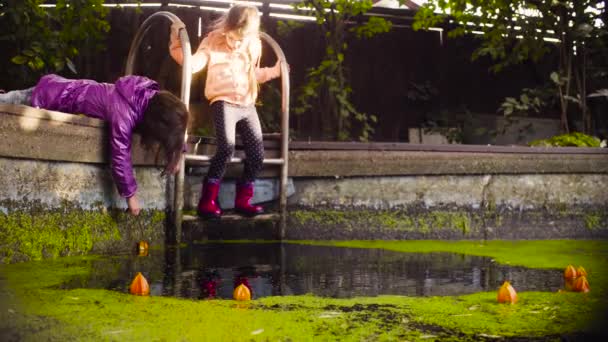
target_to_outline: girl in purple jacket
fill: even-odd
[[[188,110],[179,98],[167,91],[161,91],[156,81],[140,76],[126,76],[119,79],[113,84],[84,79],[71,80],[53,74],[42,77],[36,86],[25,90],[17,90],[0,95],[0,103],[18,104],[75,114],[82,114],[108,122],[110,138],[111,168],[113,177],[120,195],[126,199],[129,211],[132,215],[138,215],[141,209],[136,195],[137,185],[133,173],[131,158],[131,139],[134,131],[140,132],[142,145],[150,150],[156,144],[165,151],[166,163],[163,173],[176,173],[179,167],[188,120]]]

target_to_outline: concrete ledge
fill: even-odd
[[[39,109],[27,106],[0,104],[0,142],[0,157],[91,163],[108,163],[109,157],[106,126],[103,121],[81,115],[75,115]],[[135,134],[132,146],[133,165],[156,165],[154,152],[145,151],[140,144],[139,135]]]
[[[360,176],[416,175],[459,175],[482,174],[520,174],[559,173],[608,173],[608,153],[588,154],[567,154],[543,153],[525,154],[521,153],[471,152],[437,152],[415,151],[378,151],[370,150],[348,151],[332,150],[334,151],[291,151],[289,157],[289,175],[293,177]]]
[[[302,177],[428,175],[502,174],[575,173],[608,173],[608,149],[592,148],[537,148],[517,146],[441,145],[423,145],[399,143],[383,143],[291,142],[289,157],[289,176]],[[0,105],[0,139],[6,143],[0,145],[0,156],[16,158],[93,163],[108,163],[105,126],[102,121],[82,116],[42,110],[26,106]],[[132,155],[134,165],[155,165],[155,154],[144,151],[139,144],[139,136],[135,134]],[[276,157],[278,148],[277,141],[267,141],[267,157]],[[278,176],[277,168],[270,166],[265,168],[262,177]],[[242,169],[242,165],[231,165],[227,176],[239,175]],[[201,146],[199,150],[212,151],[210,146]]]

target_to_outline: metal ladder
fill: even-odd
[[[284,53],[276,41],[266,33],[260,31],[260,38],[268,44],[281,62],[281,123],[280,142],[280,158],[264,159],[264,164],[280,166],[280,188],[279,192],[280,230],[280,239],[284,237],[287,214],[288,153],[289,131],[289,73]],[[188,161],[196,161],[200,163],[209,163],[211,156],[185,153],[181,161],[179,172],[175,176],[173,199],[173,216],[171,220],[175,230],[175,242],[179,244],[181,240],[182,222],[182,214],[184,203],[184,188],[185,168]],[[167,20],[172,24],[181,21],[175,14],[165,11],[160,11],[153,14],[144,21],[138,30],[131,44],[125,70],[126,75],[133,74],[139,47],[143,38],[155,22],[161,22]],[[178,33],[182,48],[183,54],[181,90],[181,101],[189,108],[190,90],[192,77],[191,66],[191,47],[186,29],[181,29]],[[233,157],[229,163],[242,163],[244,159]],[[187,131],[183,141],[187,142]]]

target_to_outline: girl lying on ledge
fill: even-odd
[[[166,163],[163,173],[176,173],[179,167],[188,120],[188,111],[180,99],[169,92],[160,90],[158,84],[153,80],[140,76],[126,76],[121,78],[114,84],[97,82],[84,79],[72,80],[51,74],[41,78],[36,86],[28,89],[11,91],[0,95],[0,103],[18,104],[75,114],[80,114],[107,121],[109,125],[111,162],[112,175],[120,195],[126,198],[129,212],[134,215],[138,215],[141,209],[136,194],[137,186],[133,173],[131,158],[131,139],[134,131],[140,132],[142,145],[149,150],[156,144],[165,151]]]

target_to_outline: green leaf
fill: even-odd
[[[38,71],[44,69],[45,65],[45,62],[40,58],[36,56],[33,60],[33,65],[32,69]]]
[[[15,64],[22,65],[26,63],[29,59],[26,57],[21,55],[17,55],[11,59],[11,62]]]
[[[35,52],[29,49],[25,49],[24,51],[23,49],[23,55],[30,57],[32,57],[36,55]]]

